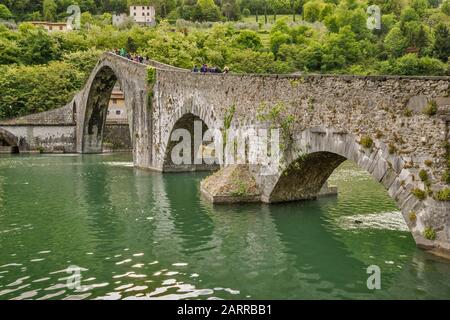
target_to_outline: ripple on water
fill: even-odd
[[[347,230],[364,229],[377,229],[386,230],[407,231],[409,230],[405,221],[400,211],[394,211],[392,212],[387,212],[368,214],[361,214],[349,216],[342,217],[338,218],[338,223],[342,228]]]
[[[120,167],[134,167],[134,166],[133,162],[103,162],[103,164],[107,166]]]

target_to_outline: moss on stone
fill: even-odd
[[[446,187],[436,193],[436,199],[440,201],[450,201],[450,188],[448,187]]]
[[[156,70],[154,67],[150,66],[148,66],[147,69],[147,80],[148,88],[147,86],[148,94],[148,101],[147,106],[150,111],[152,107],[153,95],[153,88],[154,84],[156,81]]]
[[[427,106],[423,109],[423,113],[429,116],[432,116],[436,114],[438,110],[438,107],[436,101],[432,100],[428,102]]]
[[[426,227],[423,233],[425,238],[429,240],[435,240],[436,238],[436,234],[435,230],[431,227],[427,226],[429,227]]]
[[[147,69],[147,83],[149,86],[153,86],[156,80],[156,69],[154,67],[150,66],[148,66]]]
[[[425,160],[424,163],[427,167],[431,167],[433,163],[433,161],[431,160]]]
[[[404,113],[403,113],[405,117],[411,117],[412,115],[412,110],[408,108],[407,107],[404,111]]]
[[[261,194],[254,178],[249,171],[248,166],[244,165],[230,165],[207,177],[202,183],[204,188],[213,196],[243,198],[252,197]]]
[[[443,182],[448,183],[446,184],[450,184],[450,169],[448,169],[444,171],[442,178]]]
[[[414,196],[420,200],[422,200],[426,199],[427,195],[427,193],[423,190],[419,188],[416,188],[411,191],[411,192]]]
[[[428,180],[428,174],[426,170],[422,169],[419,172],[419,178],[420,178],[422,182],[427,182]]]
[[[397,149],[395,145],[391,143],[389,143],[388,148],[388,150],[389,154],[393,154],[396,153]]]
[[[371,148],[373,145],[373,141],[371,137],[367,135],[363,135],[365,136],[362,136],[359,142],[363,147],[367,148]]]

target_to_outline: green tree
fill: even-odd
[[[296,20],[296,14],[298,13],[299,9],[303,7],[303,4],[304,0],[289,0],[289,5],[290,11],[292,15],[294,23]]]
[[[428,0],[429,7],[435,8],[439,7],[439,6],[441,2],[441,0]]]
[[[360,45],[356,37],[356,34],[352,31],[350,26],[346,26],[341,28],[338,34],[331,34],[324,46],[324,53],[322,57],[322,70],[327,71],[343,68],[359,61],[362,57],[362,53]]]
[[[16,42],[10,40],[2,37],[0,37],[0,65],[18,63],[19,61],[19,49],[17,46]]]
[[[303,17],[305,21],[312,22],[318,21],[320,17],[321,11],[321,3],[317,1],[311,1],[306,3],[303,7]]]
[[[137,45],[135,41],[132,37],[128,37],[126,47],[127,52],[133,53],[137,53],[136,52],[138,48]]]
[[[445,75],[447,72],[447,65],[441,61],[437,59],[426,57],[419,58],[416,54],[411,53],[406,55],[395,60],[391,60],[380,63],[380,72],[385,74],[408,75]]]
[[[239,20],[241,16],[241,13],[239,3],[235,0],[224,0],[222,6],[222,11],[223,15],[228,19],[226,20]]]
[[[67,103],[73,97],[74,93],[83,86],[84,75],[75,68],[68,64],[61,62],[53,62],[48,65],[30,66],[6,66],[0,67],[0,100],[0,118],[9,118],[40,112],[59,107]]]
[[[428,0],[411,0],[411,6],[418,14],[421,18],[423,16],[428,8],[429,5]]]
[[[420,19],[420,17],[416,10],[410,7],[406,7],[402,12],[400,17],[400,21],[403,23],[414,21],[419,21]]]
[[[21,62],[25,64],[44,64],[56,59],[59,58],[59,53],[57,49],[56,43],[47,32],[40,28],[37,29],[33,28],[27,29],[24,27],[21,35],[21,39],[18,41],[18,45],[20,53],[19,57]]]
[[[45,20],[50,21],[55,21],[56,16],[57,6],[56,2],[53,0],[44,0],[43,5],[43,16]]]
[[[98,61],[98,60],[104,52],[101,50],[94,49],[90,49],[85,51],[76,51],[67,53],[63,55],[62,60],[65,63],[71,66],[84,74],[85,79],[88,77]]]
[[[4,20],[10,19],[12,18],[12,14],[11,12],[6,5],[2,4],[0,4],[0,19],[6,19]]]
[[[382,15],[383,14],[388,14],[392,13],[398,16],[399,16],[404,6],[405,1],[401,0],[374,0],[369,3],[377,5],[380,7]]]
[[[203,21],[219,21],[221,17],[221,15],[219,7],[214,3],[214,0],[198,0],[195,11],[196,11],[195,16],[196,20]]]
[[[450,16],[450,0],[444,0],[441,6],[441,11],[445,14],[449,16]]]
[[[450,30],[445,24],[441,23],[436,27],[435,34],[435,41],[433,51],[435,57],[443,61],[443,62],[447,62],[449,57],[450,57]]]
[[[234,42],[235,42],[235,46],[239,48],[245,48],[249,49],[258,50],[262,49],[262,45],[261,40],[257,32],[249,30],[243,30],[236,36]]]
[[[288,34],[283,33],[279,31],[275,31],[277,32],[272,33],[270,37],[270,48],[275,57],[277,57],[278,53],[279,50],[282,44],[288,44],[292,42],[292,37]]]
[[[398,57],[404,54],[405,51],[408,46],[408,40],[399,26],[394,26],[387,35],[384,41],[384,44],[390,55],[394,57]]]

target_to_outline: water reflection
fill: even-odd
[[[199,183],[204,174],[189,173],[163,175],[130,167],[129,155],[91,156],[77,157],[9,157],[0,159],[0,299],[137,299],[290,298],[448,298],[450,290],[450,266],[416,249],[409,233],[389,226],[385,212],[395,212],[395,206],[379,185],[353,167],[344,166],[333,176],[340,191],[338,198],[329,198],[316,201],[270,205],[253,204],[229,206],[213,206],[199,196]],[[380,265],[382,272],[382,290],[373,292],[366,288],[366,267],[372,264]],[[67,268],[73,264],[82,268],[81,288],[73,290],[67,288]],[[353,225],[348,229],[341,224],[343,217],[350,223],[355,217],[377,219],[377,227]]]

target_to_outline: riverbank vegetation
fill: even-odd
[[[182,2],[161,0],[151,2],[156,8],[159,23],[154,27],[123,26],[119,28],[111,25],[111,13],[127,11],[127,1],[78,1],[82,8],[81,31],[49,33],[26,22],[16,24],[10,21],[0,25],[0,118],[8,118],[61,106],[80,88],[103,51],[123,48],[162,62],[185,68],[204,63],[221,67],[228,66],[233,73],[323,73],[354,74],[449,75],[450,35],[450,0],[369,0],[319,0],[269,1],[260,0],[222,1],[219,6],[212,0],[191,0]],[[0,18],[19,21],[40,19],[63,20],[66,16],[65,10],[72,0],[20,1],[0,0]],[[367,6],[375,4],[381,7],[381,29],[367,29]]]

